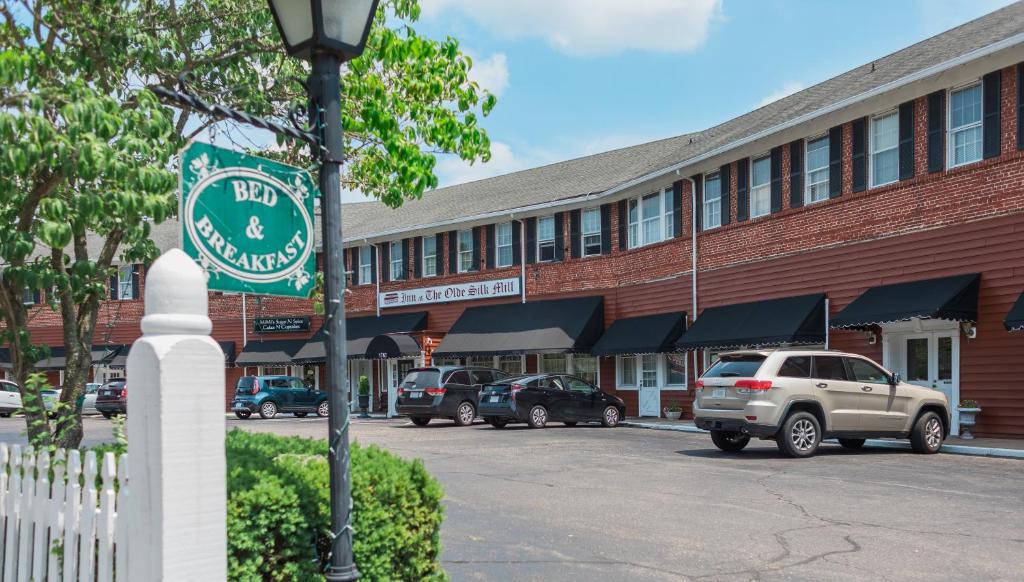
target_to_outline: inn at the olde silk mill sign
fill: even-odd
[[[520,281],[517,277],[461,284],[443,285],[389,292],[383,292],[379,294],[379,304],[383,308],[478,299],[482,299],[518,295],[520,291]]]
[[[181,193],[182,248],[207,272],[210,290],[285,296],[308,297],[313,289],[315,269],[313,199],[319,192],[307,171],[277,162],[194,141],[182,154],[180,183]]]

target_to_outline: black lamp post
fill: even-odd
[[[268,0],[288,55],[311,61],[310,91],[313,103],[312,113],[321,146],[320,188],[324,251],[327,381],[329,388],[329,425],[332,549],[326,576],[327,581],[349,581],[360,577],[353,560],[351,517],[351,490],[348,429],[349,420],[344,292],[344,272],[342,257],[342,220],[340,170],[344,155],[340,97],[340,66],[344,62],[357,57],[363,52],[379,0]]]

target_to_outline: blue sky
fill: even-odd
[[[706,128],[1001,7],[1008,0],[629,0],[423,0],[423,17],[414,27],[421,33],[436,37],[455,36],[474,59],[476,79],[499,96],[498,107],[483,123],[493,142],[491,162],[470,167],[456,159],[441,159],[438,168],[441,187]]]

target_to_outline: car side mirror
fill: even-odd
[[[890,384],[893,385],[898,385],[901,381],[901,377],[899,373],[900,372],[893,372],[890,379]]]

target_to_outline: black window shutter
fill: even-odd
[[[33,291],[33,304],[37,304],[41,303],[41,292],[38,288]],[[132,297],[136,299],[137,299],[137,296]]]
[[[611,254],[611,204],[605,204],[600,206],[601,218],[601,250],[602,254]]]
[[[945,93],[942,89],[928,95],[928,133],[927,137],[928,161],[928,172],[933,173],[943,171],[945,159],[945,114],[944,110],[945,100]]]
[[[448,231],[448,272],[451,274],[455,274],[459,272],[458,257],[458,231]]]
[[[521,230],[523,227],[523,221],[512,221],[512,251],[513,265],[520,265],[522,261],[521,251],[522,243],[522,234]]]
[[[409,280],[409,275],[408,268],[410,257],[410,238],[404,238],[402,246],[402,260],[403,258],[402,267],[402,276],[403,280]]]
[[[576,210],[570,211],[570,240],[571,258],[581,258],[581,230],[582,210],[578,209]]]
[[[554,262],[562,261],[564,257],[564,217],[565,213],[554,213],[554,234],[555,238],[554,243]]]
[[[842,192],[842,156],[843,134],[843,126],[841,125],[829,129],[829,197],[834,198],[839,197]]]
[[[696,174],[692,178],[695,189],[694,195],[695,199],[696,215],[694,218],[697,232],[702,231],[703,203],[703,174]]]
[[[622,200],[618,202],[618,228],[619,250],[624,250],[628,248],[627,231],[628,226],[627,205],[627,200]]]
[[[413,251],[414,277],[418,279],[423,276],[423,272],[422,268],[423,262],[422,258],[423,256],[423,237],[415,237],[413,245]]]
[[[736,221],[740,222],[748,220],[749,216],[749,204],[750,200],[749,185],[749,178],[750,162],[749,158],[743,158],[737,162],[737,210]]]
[[[915,174],[915,150],[914,143],[915,121],[915,102],[911,100],[899,106],[899,174],[899,179],[904,180],[913,178]]]
[[[437,273],[439,275],[445,275],[445,268],[443,259],[444,245],[443,233],[437,233],[435,236],[435,261]],[[449,267],[449,273],[451,270]]]
[[[867,126],[867,118],[861,118],[853,121],[851,141],[852,158],[851,162],[852,166],[852,192],[859,192],[865,190],[867,186],[867,158],[866,154],[867,140],[866,136]]]
[[[486,250],[486,268],[491,269],[495,268],[496,258],[496,228],[494,224],[490,224],[485,227]]]
[[[378,247],[375,245],[370,245],[370,262],[371,270],[370,279],[367,283],[373,284],[377,282],[378,272]]]
[[[351,257],[350,264],[352,265],[351,270],[351,280],[353,286],[360,284],[359,278],[360,264],[359,262],[360,258],[360,247],[350,249]]]
[[[480,251],[480,244],[482,232],[482,227],[478,226],[472,228],[472,264],[471,271],[480,271],[481,254]]]
[[[983,76],[983,158],[987,159],[999,156],[1001,152],[1001,69]]]
[[[118,276],[115,270],[115,274],[110,277],[109,284],[110,300],[118,300]]]
[[[682,210],[683,182],[684,181],[680,180],[673,183],[673,237],[682,237],[683,214]]]
[[[1017,105],[1016,109],[1017,113],[1017,150],[1024,149],[1024,63],[1017,64],[1016,73],[1016,82],[1017,92],[1016,99]]]
[[[726,164],[720,167],[720,186],[721,196],[720,201],[721,215],[721,225],[726,225],[730,223],[731,211],[731,164]]]
[[[782,211],[782,146],[771,149],[770,158],[770,172],[771,176],[770,189],[770,195],[771,213]]]
[[[790,143],[790,173],[789,177],[790,187],[790,208],[797,208],[803,206],[804,195],[803,174],[804,146],[804,140],[800,139]]]
[[[139,299],[140,295],[140,265],[134,264],[132,267],[132,273],[131,277],[132,285],[132,299]]]
[[[380,280],[385,283],[391,281],[391,275],[390,260],[391,256],[390,251],[390,242],[387,242],[380,245],[380,263],[381,267]]]
[[[536,236],[537,218],[529,218],[526,222],[526,261],[528,265],[536,262]]]

